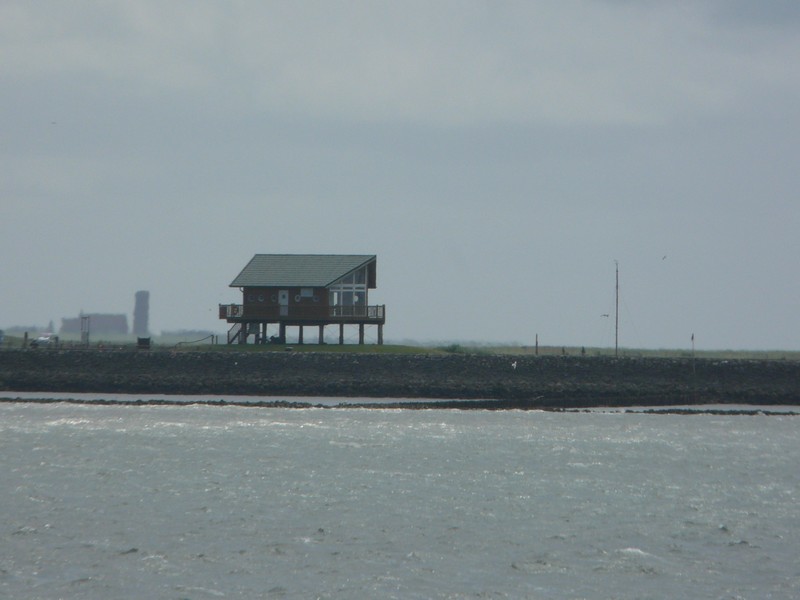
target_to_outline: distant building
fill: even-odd
[[[59,334],[81,334],[81,317],[89,317],[90,329],[92,334],[118,334],[127,335],[129,331],[127,316],[123,314],[82,313],[78,318],[62,318],[62,323]]]
[[[133,316],[133,333],[138,336],[148,336],[149,304],[149,291],[137,291],[135,295],[135,304]]]
[[[242,304],[220,304],[219,317],[232,325],[228,335],[228,343],[247,343],[249,337],[254,336],[255,342],[264,344],[270,341],[285,342],[287,326],[298,326],[298,343],[303,344],[303,329],[306,325],[319,327],[319,343],[323,343],[325,326],[333,324],[339,326],[339,343],[344,344],[344,325],[357,325],[359,329],[359,343],[364,344],[364,325],[376,325],[378,329],[378,344],[383,344],[383,326],[385,322],[385,305],[369,306],[368,291],[376,287],[376,255],[300,255],[256,254],[229,286],[242,290]],[[269,324],[278,324],[278,336],[267,337]]]

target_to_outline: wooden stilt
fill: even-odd
[[[364,324],[360,322],[359,327],[359,344],[362,345],[364,344]]]
[[[378,328],[378,345],[383,345],[383,325],[379,323]]]
[[[344,324],[340,322],[339,327],[339,344],[342,345],[344,344]]]
[[[299,326],[298,327],[298,344],[301,345],[303,344],[303,331],[304,327],[301,325]]]

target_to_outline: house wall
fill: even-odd
[[[243,288],[243,301],[244,315],[248,317],[261,318],[278,318],[280,314],[279,294],[281,290],[288,290],[288,316],[293,317],[312,318],[326,318],[329,314],[328,291],[323,287],[287,287],[276,288],[266,287]]]

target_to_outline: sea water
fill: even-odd
[[[438,598],[627,599],[642,598],[787,599],[800,597],[800,416],[667,415],[615,412],[568,413],[330,408],[282,409],[229,406],[108,406],[14,403],[0,406],[0,598],[148,598],[183,599],[234,598]]]

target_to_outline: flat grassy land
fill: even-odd
[[[438,345],[426,344],[344,344],[294,344],[240,345],[214,344],[209,340],[195,341],[173,336],[169,337],[152,336],[152,351],[248,353],[281,352],[369,354],[418,354],[441,355],[445,354],[468,355],[538,356],[587,357],[615,357],[615,348],[579,346],[538,346],[446,343]],[[721,360],[783,360],[800,361],[800,351],[777,350],[736,350],[724,349],[710,350],[666,349],[620,348],[617,356],[621,358],[714,359]],[[133,350],[136,346],[136,339],[132,336],[111,336],[106,339],[91,340],[90,349],[111,350]],[[0,350],[22,349],[23,337],[6,335]],[[60,349],[73,349],[81,347],[79,339],[74,336],[61,339]]]

